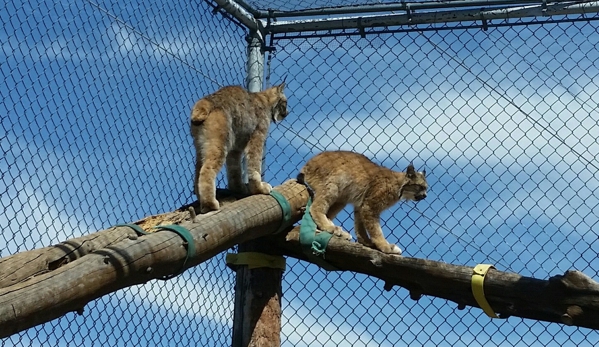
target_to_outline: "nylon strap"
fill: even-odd
[[[114,226],[117,227],[128,227],[134,230],[139,236],[143,235],[147,235],[148,233],[142,229],[139,225],[133,224],[118,224]]]
[[[171,231],[176,233],[186,241],[187,245],[187,254],[185,259],[182,265],[181,270],[174,274],[169,275],[162,277],[157,278],[163,280],[167,280],[172,278],[180,274],[185,270],[185,266],[187,262],[195,253],[195,246],[193,238],[190,232],[185,228],[181,226],[177,225],[163,225],[153,227],[153,229],[162,230],[166,230]],[[146,235],[150,234],[142,229],[139,225],[133,224],[118,224],[114,227],[128,227],[136,231],[137,235]]]
[[[179,225],[162,225],[153,227],[154,229],[171,231],[176,233],[187,242],[187,253],[180,270],[177,273],[166,276],[160,279],[164,280],[172,278],[180,274],[185,270],[185,266],[187,262],[195,253],[195,245],[193,237],[189,231],[185,228]]]
[[[281,269],[284,271],[286,268],[286,263],[285,258],[281,256],[277,256],[256,252],[243,252],[235,254],[233,253],[228,253],[226,256],[226,262],[228,266],[232,268],[235,266],[243,265],[247,265],[249,269],[262,268],[268,268]]]
[[[325,261],[325,256],[326,248],[333,234],[326,232],[321,232],[317,233],[316,225],[310,213],[310,208],[313,200],[310,197],[306,206],[306,210],[302,219],[299,235],[299,239],[304,253],[310,260],[326,270],[331,271],[337,271],[338,269],[329,263]]]
[[[495,267],[489,264],[479,264],[473,269],[473,273],[471,283],[473,295],[476,301],[486,315],[492,318],[499,318],[491,307],[486,299],[484,292],[484,279],[489,269]]]
[[[291,223],[291,208],[290,204],[286,198],[278,191],[272,190],[270,194],[279,204],[281,208],[283,215],[283,219],[279,228],[275,233],[278,233],[287,228]]]

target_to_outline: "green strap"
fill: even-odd
[[[133,224],[118,224],[114,227],[128,227],[134,230],[139,236],[145,235],[149,234],[143,230],[139,225]]]
[[[290,204],[286,198],[280,193],[278,191],[272,190],[270,194],[279,204],[282,210],[283,215],[283,219],[279,228],[275,233],[279,233],[290,225],[291,225],[291,208]]]
[[[159,279],[166,280],[172,278],[182,273],[186,268],[185,266],[188,260],[195,255],[195,245],[193,237],[189,231],[185,228],[179,225],[162,225],[153,227],[154,229],[171,231],[176,233],[187,242],[187,252],[186,257],[181,267],[180,271],[174,274],[168,275]]]
[[[326,270],[331,271],[337,271],[338,269],[324,260],[326,248],[333,234],[326,232],[316,232],[316,225],[310,213],[310,208],[313,200],[310,197],[306,206],[306,210],[302,219],[299,235],[299,239],[304,253],[310,260]]]
[[[185,259],[182,265],[181,270],[174,274],[173,274],[158,278],[158,279],[163,280],[167,280],[172,278],[180,274],[185,270],[185,266],[187,262],[195,253],[195,246],[193,238],[190,232],[185,228],[181,226],[177,225],[165,225],[161,226],[156,226],[152,229],[160,229],[172,231],[176,233],[184,239],[187,243],[187,254]],[[139,225],[133,224],[118,224],[114,227],[127,227],[133,229],[139,236],[151,234],[142,229]]]

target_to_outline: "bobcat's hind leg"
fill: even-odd
[[[356,208],[354,212],[354,223],[355,223],[354,227],[357,239],[358,242],[366,247],[375,248],[375,247],[366,230],[363,223],[361,214],[359,209]]]
[[[200,172],[202,165],[203,162],[201,154],[201,150],[196,150],[196,158],[195,169],[193,185],[194,192],[199,202],[200,198]]]
[[[220,205],[216,197],[216,176],[224,164],[226,152],[225,153],[224,141],[206,141],[207,143],[203,152],[203,164],[200,170],[198,189],[200,194],[200,212],[204,213],[220,209]]]
[[[203,129],[201,126],[197,126],[191,125],[191,134],[193,138],[193,142],[196,156],[194,176],[193,183],[193,190],[199,202],[200,198],[200,190],[199,185],[200,175],[200,171],[203,164],[203,157],[202,153],[203,147]]]
[[[319,192],[315,197],[310,209],[310,213],[319,230],[325,231],[347,240],[351,240],[352,238],[350,234],[338,226],[335,226],[328,216],[334,216],[343,209],[344,205],[339,208],[340,204],[334,202],[338,193],[338,188],[333,185],[327,185],[325,190]],[[330,208],[334,208],[333,212]]]
[[[360,210],[361,221],[365,229],[370,237],[370,239],[375,248],[385,253],[401,255],[402,251],[398,246],[394,244],[390,244],[385,238],[383,234],[382,230],[380,226],[380,216],[364,208]],[[355,232],[358,234],[358,231]]]
[[[233,149],[229,151],[226,160],[226,165],[228,188],[232,191],[242,193],[247,193],[247,188],[243,182],[242,177],[242,170],[241,165],[242,151]]]

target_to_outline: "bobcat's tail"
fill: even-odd
[[[202,125],[212,111],[213,107],[212,103],[206,100],[202,99],[197,102],[192,109],[191,116],[190,115],[191,121],[192,126],[198,126]]]
[[[305,178],[305,174],[302,172],[301,172],[297,175],[297,179],[296,177],[297,182],[305,186],[306,186],[308,192],[311,199],[313,200],[314,198],[314,192],[310,186],[306,183]]]

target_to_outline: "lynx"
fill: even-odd
[[[196,156],[194,183],[194,192],[200,202],[201,214],[221,208],[215,196],[216,190],[216,176],[226,161],[228,189],[239,192],[254,194],[269,194],[272,189],[271,185],[261,180],[261,169],[263,149],[271,120],[276,123],[284,119],[288,114],[286,97],[284,93],[285,81],[283,83],[260,92],[249,92],[239,86],[227,86],[197,101],[191,110],[191,134],[193,138]],[[247,159],[248,187],[244,184],[242,178],[241,159],[244,152]]]
[[[351,235],[331,221],[347,204],[353,204],[355,229],[358,242],[366,246],[375,248],[385,253],[401,254],[401,250],[398,246],[388,243],[383,234],[380,224],[380,214],[401,199],[420,201],[426,197],[428,185],[425,176],[425,171],[416,172],[413,165],[409,165],[406,172],[396,172],[371,162],[365,155],[347,151],[331,151],[320,153],[308,161],[301,170],[297,180],[311,189],[314,196],[310,212],[319,230],[325,231],[351,241]]]

